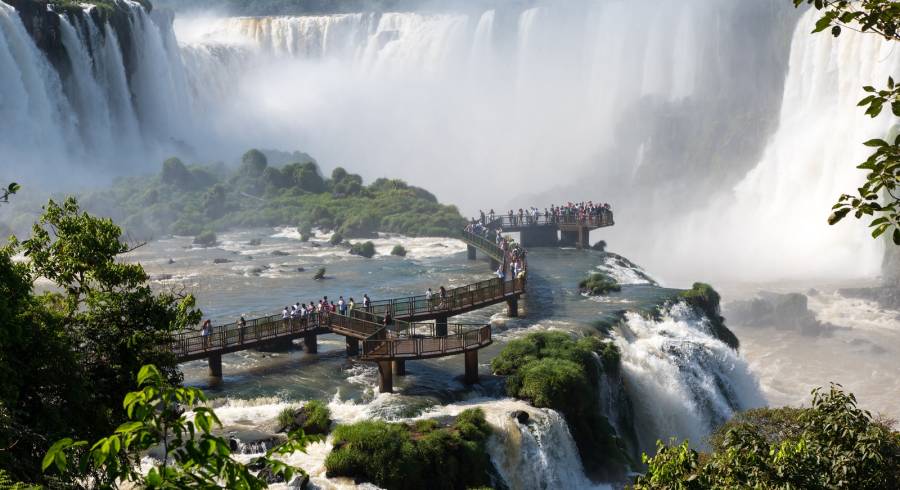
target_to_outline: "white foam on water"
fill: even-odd
[[[604,259],[604,263],[597,266],[596,268],[604,272],[614,278],[618,283],[623,285],[646,284],[658,284],[644,269],[616,255],[607,255]]]
[[[697,447],[705,447],[705,439],[714,428],[731,418],[736,411],[763,406],[765,402],[758,381],[743,358],[726,344],[712,336],[708,320],[699,316],[682,301],[663,309],[658,321],[632,312],[627,314],[625,323],[614,336],[621,353],[621,364],[627,393],[633,404],[635,416],[635,427],[642,450],[654,453],[656,439],[688,439]]]
[[[820,293],[816,295],[808,295],[808,308],[815,312],[818,320],[840,326],[849,327],[854,329],[878,331],[889,333],[895,333],[900,337],[900,311],[882,308],[878,303],[865,299],[845,297],[836,292],[834,293]]]

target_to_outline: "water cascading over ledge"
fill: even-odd
[[[88,170],[122,174],[138,161],[144,161],[158,149],[186,148],[180,141],[192,118],[192,105],[183,73],[180,51],[174,38],[172,12],[150,11],[149,4],[120,0],[98,6],[62,7],[33,0],[2,0],[0,7],[0,81],[5,96],[0,108],[7,125],[0,134],[0,149],[5,158],[16,163],[22,178],[33,177],[27,173],[51,170],[71,170],[74,161]]]

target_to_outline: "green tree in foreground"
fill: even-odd
[[[173,354],[165,347],[173,334],[199,321],[193,297],[166,292],[154,294],[141,265],[121,262],[121,255],[130,249],[121,239],[121,230],[110,220],[83,213],[73,198],[60,204],[50,200],[30,239],[20,243],[14,238],[0,250],[0,424],[0,465],[13,480],[42,483],[41,460],[51,443],[61,438],[95,439],[112,430],[125,419],[118,408],[132,383],[132,374],[146,364],[154,364],[168,381],[177,384],[181,378]],[[42,279],[53,285],[52,292],[35,293],[34,283]]]
[[[832,385],[826,393],[820,388],[813,390],[812,407],[803,409],[759,409],[740,415],[722,427],[711,439],[713,451],[709,454],[700,454],[690,448],[687,443],[667,445],[659,441],[657,454],[651,458],[644,454],[647,472],[636,480],[633,489],[729,489],[733,488],[872,489],[900,488],[900,435],[885,424],[875,420],[869,412],[858,408],[855,396],[842,391],[840,385]]]
[[[833,226],[852,212],[857,219],[867,216],[874,218],[870,223],[873,239],[889,232],[894,243],[900,246],[900,134],[891,140],[878,138],[863,143],[875,150],[858,168],[867,171],[866,182],[853,194],[843,194],[839,198],[828,221]],[[900,41],[900,2],[893,0],[792,0],[796,7],[806,3],[823,12],[816,24],[813,34],[828,30],[837,38],[845,29],[878,35],[889,41]],[[866,108],[865,113],[873,118],[880,115],[884,106],[889,106],[894,116],[900,117],[900,86],[892,77],[887,80],[886,87],[879,89],[869,85],[862,89],[868,94],[857,105]]]
[[[232,459],[228,441],[211,433],[213,427],[222,425],[213,410],[200,405],[207,399],[201,390],[187,387],[172,387],[153,364],[142,367],[137,377],[139,391],[128,393],[123,404],[129,420],[116,428],[115,433],[92,444],[67,438],[62,439],[53,444],[43,459],[42,470],[59,472],[73,480],[91,476],[97,488],[111,488],[127,481],[139,488],[221,488],[251,490],[267,488],[266,481],[251,473],[250,467],[283,477],[288,482],[299,470],[272,457],[305,450],[306,445],[316,439],[306,436],[301,429],[291,433],[287,442],[268,451],[265,456],[255,458],[248,466]],[[161,445],[163,458],[144,474],[139,465],[141,455]],[[185,416],[185,410],[194,410],[192,419]]]

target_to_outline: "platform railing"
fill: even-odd
[[[363,340],[360,359],[365,360],[380,360],[410,358],[434,357],[462,352],[483,347],[492,343],[491,328],[490,324],[474,325],[453,324],[448,326],[452,333],[446,336],[418,336],[392,337],[389,330],[383,330],[371,338]]]
[[[489,224],[493,228],[499,227],[504,228],[517,228],[529,226],[543,226],[576,225],[598,228],[614,225],[613,215],[612,211],[602,211],[597,215],[593,215],[581,217],[574,215],[563,215],[559,216],[547,215],[542,213],[536,216],[527,214],[520,215],[516,214],[512,215],[496,215],[493,220],[489,220]]]

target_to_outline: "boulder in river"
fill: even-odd
[[[526,424],[529,422],[530,416],[526,411],[522,410],[518,410],[513,412],[512,416],[521,424]]]
[[[796,330],[805,335],[815,336],[829,333],[838,327],[829,323],[823,323],[817,319],[815,313],[808,308],[808,299],[806,295],[799,293],[777,293],[762,291],[754,298],[729,302],[725,309],[725,315],[732,324],[754,327],[772,327],[783,330]]]
[[[214,264],[221,264],[233,262],[231,260],[224,258],[215,258],[213,261]]]

